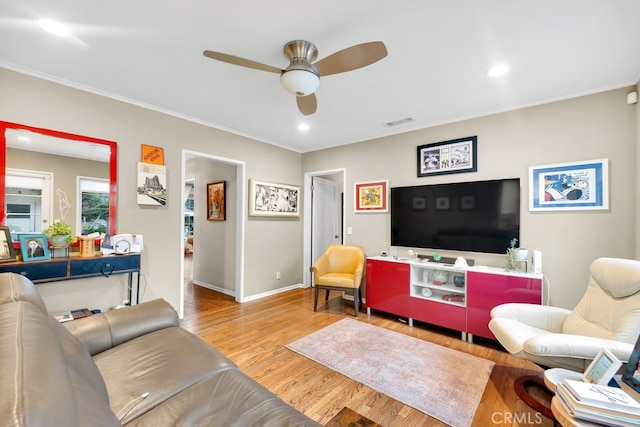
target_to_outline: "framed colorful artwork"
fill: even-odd
[[[221,181],[213,183],[207,183],[207,221],[224,221],[226,218],[226,197],[225,193],[226,181]]]
[[[249,215],[254,216],[287,217],[299,217],[300,213],[299,207],[300,197],[300,187],[291,185],[261,181],[249,179]]]
[[[608,179],[608,159],[593,160],[565,163],[561,163],[529,167],[529,211],[537,211],[582,210],[605,210],[609,208]]]
[[[388,212],[388,200],[389,196],[388,185],[388,180],[383,180],[379,181],[354,183],[355,195],[355,206],[354,210],[356,213],[371,212]]]
[[[417,146],[417,176],[421,177],[455,173],[472,172],[477,171],[477,136],[473,136],[464,138]]]

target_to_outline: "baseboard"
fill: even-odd
[[[276,295],[281,293],[300,288],[305,288],[304,284],[300,283],[289,286],[258,294],[250,296],[244,298],[243,302],[247,302],[256,300],[270,296]]]
[[[270,296],[275,295],[295,289],[301,288],[305,288],[304,284],[300,283],[293,285],[254,295],[245,297],[242,302],[247,302],[256,300]],[[205,288],[231,296],[235,298],[236,294],[235,292],[224,288],[199,281],[193,280],[194,284]]]
[[[235,291],[232,291],[228,289],[213,285],[203,282],[195,280],[192,280],[194,284],[211,290],[225,294],[230,296],[235,297]]]

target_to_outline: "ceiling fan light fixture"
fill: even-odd
[[[320,79],[318,75],[310,71],[299,69],[292,69],[281,74],[280,80],[281,84],[286,91],[297,96],[306,96],[315,92],[319,86]]]

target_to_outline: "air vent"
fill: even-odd
[[[398,120],[389,122],[382,123],[387,127],[393,127],[416,121],[413,118],[409,117]]]

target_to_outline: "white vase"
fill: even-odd
[[[449,273],[448,271],[438,270],[434,270],[433,273],[433,282],[439,282],[443,284],[447,282],[449,278]]]

